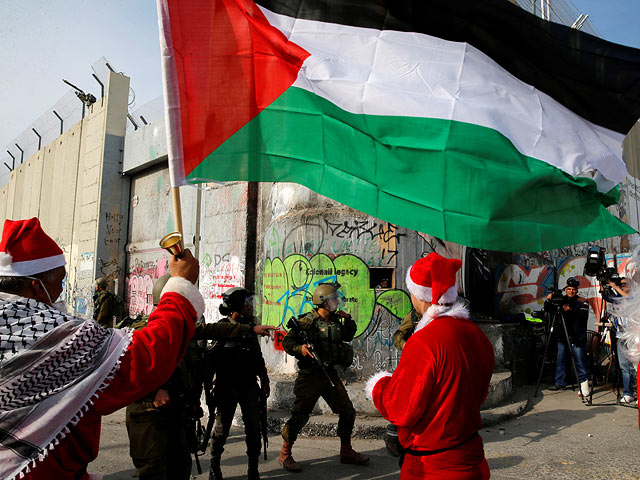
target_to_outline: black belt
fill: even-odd
[[[399,466],[402,466],[404,459],[405,455],[408,454],[414,456],[428,456],[437,454],[445,452],[456,448],[464,444],[479,435],[477,430],[471,436],[464,440],[460,442],[449,447],[433,450],[416,450],[405,448],[399,445],[400,457],[399,462]]]

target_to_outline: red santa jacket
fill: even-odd
[[[494,354],[492,345],[484,333],[470,319],[446,316],[437,318],[413,335],[404,347],[399,364],[393,375],[381,378],[375,385],[372,392],[374,404],[383,417],[398,426],[399,441],[403,448],[420,451],[449,450],[429,456],[406,455],[401,474],[401,479],[418,478],[445,478],[456,479],[489,478],[489,470],[484,456],[482,439],[474,435],[481,427],[480,407],[487,395],[494,364]]]
[[[119,369],[111,382],[81,419],[49,454],[24,476],[28,480],[87,480],[89,476],[86,471],[87,464],[97,457],[100,439],[101,419],[103,415],[108,415],[129,404],[166,382],[184,355],[189,341],[194,333],[194,323],[202,313],[204,304],[200,295],[195,287],[185,293],[183,284],[178,290],[184,295],[168,292],[163,295],[156,310],[150,315],[148,325],[144,328],[133,333],[133,340],[124,356]],[[194,305],[201,311],[196,312]]]

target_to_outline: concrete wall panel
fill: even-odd
[[[202,201],[200,258],[201,266],[199,287],[205,299],[205,319],[209,322],[218,321],[221,317],[219,310],[223,293],[230,288],[238,286],[245,286],[246,215],[248,185],[245,181],[223,185],[210,186],[203,192]],[[249,290],[253,290],[253,286],[248,286]]]
[[[161,237],[175,230],[175,223],[173,219],[168,170],[166,165],[158,165],[132,176],[131,190],[128,213],[129,221],[128,239],[126,247],[128,255],[125,285],[125,299],[131,315],[147,315],[153,308],[151,292],[155,281],[161,276],[168,272],[168,254],[157,245]],[[189,205],[188,196],[195,195],[196,189],[182,189],[181,195],[183,205]],[[185,246],[193,249],[192,236],[185,235]],[[192,232],[194,227],[186,225]]]
[[[7,196],[8,188],[6,185],[1,188],[0,189],[0,220],[4,225],[4,221],[6,218],[7,200]]]
[[[16,176],[17,172],[14,168],[10,175],[9,183],[7,185],[8,190],[7,199],[7,205],[6,214],[7,218],[14,220],[16,219],[14,216],[14,208],[16,184]]]
[[[15,178],[15,195],[13,209],[13,214],[16,219],[23,219],[24,215],[23,211],[28,210],[28,203],[30,200],[30,191],[25,191],[25,184],[27,184],[30,189],[30,182],[29,173],[25,162],[15,169],[16,173]]]
[[[44,153],[44,149],[40,149],[30,160],[30,166],[32,169],[31,194],[30,201],[29,200],[30,206],[26,216],[29,217],[39,216],[40,204],[40,198],[42,185],[43,175]]]
[[[66,245],[72,245],[73,241],[74,216],[75,210],[79,160],[82,141],[82,124],[77,124],[68,131],[66,135],[66,143],[65,154],[63,158],[62,171],[62,176],[65,187],[61,189],[58,220],[59,228],[59,236],[60,242]]]
[[[51,199],[54,188],[54,173],[56,149],[57,142],[55,140],[43,148],[44,156],[42,170],[43,180],[41,184],[41,190],[39,198],[39,217],[41,224],[47,233],[53,229],[51,213]],[[61,188],[66,189],[69,188],[63,184]]]

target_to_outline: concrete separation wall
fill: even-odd
[[[125,217],[122,213],[121,201],[128,198],[128,179],[122,176],[122,152],[126,122],[129,78],[111,72],[105,97],[88,108],[86,117],[54,141],[44,147],[12,172],[9,184],[0,190],[0,219],[23,219],[35,216],[39,217],[44,229],[63,248],[67,261],[67,275],[63,294],[71,310],[79,315],[90,316],[92,312],[93,283],[97,277],[108,276],[112,289],[118,284],[121,292],[123,280],[121,272],[124,267],[124,234],[126,230]]]

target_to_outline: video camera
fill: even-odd
[[[565,296],[563,295],[563,291],[560,289],[553,289],[550,298],[544,302],[544,312],[549,312],[551,313],[556,312],[560,312],[563,304],[566,302]],[[540,316],[536,318],[541,318]]]
[[[583,272],[585,276],[595,276],[601,286],[603,295],[615,296],[613,289],[607,283],[612,282],[618,286],[620,286],[622,281],[615,267],[606,267],[605,250],[603,247],[593,246],[587,252],[587,257]]]

